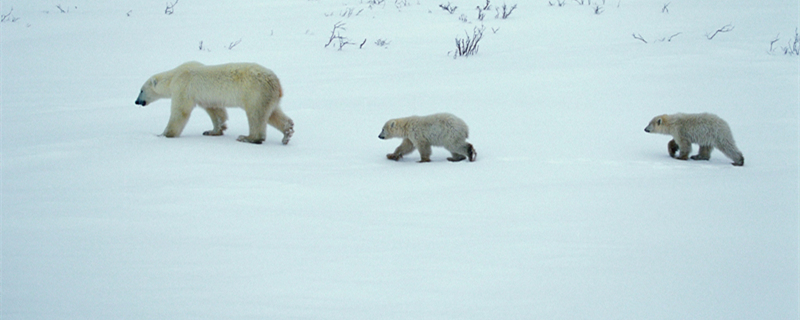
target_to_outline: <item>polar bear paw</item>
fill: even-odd
[[[288,144],[294,132],[293,128],[289,128],[283,131],[284,135],[282,141],[282,142],[284,145]]]
[[[240,135],[237,139],[237,141],[244,142],[246,142],[256,144],[260,144],[265,140],[261,139],[255,139],[251,138],[248,136]]]

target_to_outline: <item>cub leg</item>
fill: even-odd
[[[290,118],[284,114],[280,107],[277,107],[270,116],[268,120],[268,124],[282,132],[284,135],[282,141],[284,145],[288,144],[294,132],[293,126],[294,124],[291,118]]]
[[[720,143],[716,146],[718,146],[719,150],[725,154],[729,158],[735,162],[731,163],[735,166],[743,166],[744,162],[744,158],[742,154],[734,144],[730,143]]]
[[[461,161],[468,158],[469,153],[470,154],[469,150],[471,145],[467,144],[468,143],[464,143],[456,146],[445,146],[446,149],[451,152],[452,156],[446,159],[452,162],[456,162]]]
[[[669,155],[673,158],[675,158],[675,154],[677,153],[679,149],[678,145],[675,141],[674,139],[672,140],[670,140],[668,144],[668,151]]]
[[[387,154],[387,158],[391,160],[400,160],[403,156],[412,152],[416,149],[410,139],[404,138],[401,144],[396,149],[393,153]]]
[[[691,159],[696,160],[708,160],[710,159],[710,155],[714,148],[715,147],[709,146],[700,146],[699,153],[696,155],[691,157]]]
[[[208,131],[203,132],[203,135],[212,136],[221,136],[227,128],[226,122],[228,118],[227,112],[224,108],[214,107],[203,108],[206,110],[210,117],[213,125],[213,129]]]
[[[679,150],[679,155],[675,158],[679,160],[688,160],[690,154],[692,149],[691,143],[688,140],[684,139],[679,139],[676,142],[678,146]]]
[[[430,144],[425,141],[420,141],[422,142],[418,142],[417,148],[419,151],[421,158],[420,163],[428,162],[432,161],[430,159],[432,152]]]

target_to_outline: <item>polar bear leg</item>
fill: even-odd
[[[404,138],[400,146],[399,145],[393,153],[387,154],[387,158],[391,160],[399,160],[405,155],[414,151],[416,149],[410,139]]]
[[[735,162],[731,163],[735,166],[743,166],[744,162],[744,158],[742,153],[738,149],[735,144],[724,141],[725,142],[718,142],[717,145],[718,149],[723,153],[729,158]]]
[[[167,126],[162,135],[171,138],[180,136],[188,121],[193,107],[194,107],[194,103],[184,98],[177,97],[172,99],[171,108],[171,114]]]
[[[202,134],[209,136],[221,136],[227,128],[226,122],[228,118],[227,112],[224,108],[214,107],[207,107],[209,108],[204,108],[210,116],[213,126],[213,130],[206,131]]]
[[[294,132],[293,127],[294,123],[289,117],[284,114],[280,107],[277,107],[270,116],[268,120],[268,124],[282,132],[284,135],[282,141],[284,145],[288,144]]]
[[[679,153],[676,159],[681,160],[688,160],[690,154],[692,150],[692,144],[686,139],[675,139],[676,144],[677,144],[679,149]]]
[[[421,158],[420,163],[427,162],[431,162],[430,157],[432,153],[431,146],[429,143],[425,142],[418,142],[416,147],[419,151]]]
[[[677,153],[679,149],[678,145],[675,141],[674,139],[672,140],[670,140],[668,144],[668,152],[670,156],[670,157],[675,158],[675,154]]]
[[[266,134],[267,116],[264,109],[246,105],[245,110],[247,115],[249,126],[249,136],[240,135],[237,140],[241,142],[247,142],[257,144],[261,144],[266,138]]]
[[[446,159],[452,162],[456,162],[461,161],[468,158],[471,158],[470,144],[464,142],[459,145],[453,146],[445,146],[446,149],[451,152],[452,156]]]
[[[691,159],[696,160],[708,160],[710,159],[710,155],[714,148],[713,146],[702,146],[701,144],[699,151],[700,152],[696,155],[691,157]]]

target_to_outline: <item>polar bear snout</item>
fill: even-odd
[[[144,91],[142,90],[141,89],[140,93],[135,102],[136,105],[146,106],[147,103],[145,99],[144,98]]]

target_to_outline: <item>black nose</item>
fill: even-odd
[[[650,131],[646,128],[645,127],[644,131],[649,133]]]
[[[146,101],[142,100],[138,100],[138,98],[135,102],[136,106],[137,105],[145,106],[146,105]]]
[[[377,136],[381,139],[386,139],[381,135]]]

